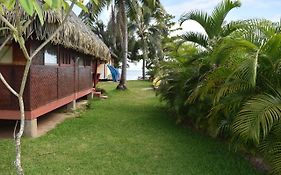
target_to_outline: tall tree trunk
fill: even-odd
[[[142,79],[145,80],[145,74],[146,76],[145,71],[145,66],[146,60],[144,56],[143,55],[143,59],[142,62],[143,60],[142,71]]]
[[[141,38],[143,45],[143,58],[142,73],[142,79],[145,80],[145,79],[146,71],[145,73],[146,67],[146,61],[148,58],[147,49],[147,45],[145,44],[147,44],[145,40],[143,35],[142,34]]]
[[[112,36],[113,50],[116,50],[117,46],[116,45],[116,35],[117,35],[116,31],[117,33],[116,28],[117,24],[116,23],[116,11],[115,6],[112,5],[111,10],[111,19],[112,23],[111,21]]]
[[[125,0],[122,0],[118,3],[120,3],[120,8],[123,22],[122,27],[122,38],[123,36],[122,52],[123,56],[122,61],[122,68],[121,77],[118,87],[117,85],[117,89],[123,90],[127,89],[126,84],[127,63],[128,47],[128,35],[127,22],[127,18],[125,8]]]

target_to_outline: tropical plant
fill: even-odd
[[[228,13],[233,9],[241,6],[241,5],[240,1],[237,1],[225,0],[216,6],[211,15],[203,11],[195,10],[185,14],[181,16],[180,20],[180,24],[188,20],[193,20],[199,23],[203,28],[206,34],[204,34],[196,32],[187,32],[186,34],[182,35],[182,38],[183,42],[189,41],[197,44],[208,50],[213,50],[213,48],[220,39],[229,35],[235,31],[236,30],[240,28],[239,22],[231,22],[226,24],[226,23],[225,19]]]
[[[276,126],[279,125],[281,111],[280,80],[280,58],[281,36],[279,24],[264,20],[249,20],[249,28],[238,38],[224,38],[222,42],[218,45],[212,54],[213,58],[221,60],[221,65],[217,67],[207,75],[205,80],[201,82],[197,88],[189,98],[190,102],[194,99],[210,94],[213,94],[213,106],[209,115],[209,120],[213,121],[213,128],[216,128],[216,133],[222,133],[231,137],[232,140],[251,148],[260,148],[267,159],[271,162],[274,173],[279,171],[278,164],[280,156],[278,144],[280,143],[281,137],[276,136]],[[273,156],[272,152],[276,153]],[[271,147],[264,145],[271,145]]]
[[[207,35],[203,35],[196,33],[188,33],[183,36],[184,41],[190,41],[199,45],[196,52],[190,53],[185,50],[187,57],[180,54],[180,49],[175,52],[173,46],[168,55],[169,61],[160,67],[158,72],[162,74],[161,84],[159,88],[158,92],[163,100],[167,101],[168,105],[182,118],[184,117],[192,121],[193,125],[206,131],[213,136],[222,137],[249,151],[263,154],[265,159],[272,165],[272,174],[280,174],[281,146],[280,126],[281,106],[281,61],[280,57],[281,51],[281,40],[280,23],[274,23],[270,21],[254,19],[236,22],[232,22],[225,25],[224,19],[228,12],[232,9],[241,5],[238,1],[224,1],[218,5],[210,16],[206,13],[199,11],[194,11],[184,15],[181,22],[191,19],[199,22],[205,30]]]
[[[198,72],[190,74],[189,78],[187,76],[185,81],[191,83],[185,86],[192,87],[189,91],[189,94],[184,101],[184,103],[189,103],[189,105],[196,103],[197,104],[207,104],[203,111],[208,111],[211,109],[206,107],[209,106],[210,108],[210,99],[213,98],[211,94],[206,93],[199,98],[194,98],[198,91],[199,86],[202,92],[205,87],[201,85],[204,80],[208,79],[207,75],[214,71],[218,65],[219,61],[218,57],[213,56],[214,50],[218,50],[216,47],[221,43],[224,38],[233,35],[242,26],[240,22],[231,22],[227,24],[225,23],[225,19],[228,13],[233,9],[241,6],[239,1],[234,1],[225,0],[216,6],[211,15],[201,11],[192,11],[183,15],[180,20],[181,24],[187,20],[196,20],[204,29],[207,35],[199,33],[189,32],[181,36],[181,39],[178,44],[181,44],[188,41],[200,46],[197,54],[193,55],[192,59],[188,60],[189,65],[185,65],[185,67],[193,66],[191,67]],[[200,119],[198,117],[197,121],[205,121]],[[177,54],[172,56],[177,57]],[[188,80],[194,80],[191,82]],[[196,122],[200,125],[200,122]],[[207,112],[202,112],[205,114]]]
[[[191,95],[192,91],[197,85],[201,75],[207,70],[203,63],[203,59],[197,59],[200,54],[200,50],[193,46],[184,44],[179,46],[175,43],[171,43],[169,47],[170,51],[167,56],[169,59],[161,62],[156,75],[161,82],[160,86],[157,90],[157,94],[159,95],[162,100],[166,101],[169,107],[177,117],[177,121],[180,122],[188,121],[198,128],[202,128],[202,120],[208,113],[207,109],[210,104],[208,99],[203,101],[199,100],[195,103],[191,104],[186,103],[186,99]]]
[[[134,9],[136,9],[136,13],[131,15],[129,23],[129,29],[132,37],[137,41],[132,45],[133,47],[132,51],[130,55],[131,60],[137,60],[142,59],[143,63],[142,70],[142,78],[145,79],[146,72],[145,69],[150,68],[159,60],[163,60],[164,55],[163,54],[162,39],[169,36],[169,28],[175,23],[171,23],[172,16],[166,13],[159,3],[154,9],[152,9],[143,4],[143,6],[137,2],[134,5]],[[138,37],[133,37],[136,35]]]
[[[122,34],[120,24],[121,24],[120,19],[118,16],[120,16],[120,10],[119,12],[113,4],[111,7],[111,12],[109,20],[106,24],[95,15],[91,13],[88,13],[84,11],[81,12],[79,16],[82,20],[88,27],[92,29],[92,30],[110,49],[112,53],[112,54],[116,55],[115,62],[114,60],[115,67],[119,67],[120,59],[122,56]]]
[[[121,47],[121,43],[119,39],[119,37],[115,37],[116,35],[115,31],[112,27],[111,22],[110,20],[106,26],[103,22],[104,21],[98,20],[94,22],[89,26],[96,35],[107,45],[110,50],[112,55],[117,55],[113,57],[114,59],[114,67],[119,67],[120,59],[122,56],[122,51],[121,53],[122,48]]]
[[[146,5],[147,7],[154,8],[157,3],[161,3],[157,0],[146,0],[140,1],[136,0],[132,1],[128,0],[95,0],[97,1],[90,2],[86,5],[89,10],[89,15],[85,15],[93,18],[98,16],[103,9],[104,7],[108,6],[113,5],[116,11],[117,12],[113,14],[117,14],[116,19],[118,19],[118,23],[115,23],[118,28],[121,32],[120,33],[120,38],[122,49],[122,68],[121,77],[118,87],[117,85],[117,89],[123,89],[121,90],[127,89],[126,85],[126,70],[127,66],[128,50],[128,16],[126,15],[131,15],[136,13],[136,9],[134,9],[134,7],[133,3],[139,3],[139,2]]]

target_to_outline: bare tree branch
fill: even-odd
[[[2,44],[0,47],[0,52],[4,47],[10,40],[12,38],[10,34]],[[1,59],[1,58],[0,57],[0,59]]]
[[[14,32],[18,31],[17,30],[4,16],[0,13],[0,18],[10,29]]]
[[[8,83],[3,76],[1,72],[0,74],[0,79],[4,84],[6,87],[7,88],[9,88],[7,89],[17,97],[19,97],[19,95]]]

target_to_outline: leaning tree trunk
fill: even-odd
[[[29,69],[30,71],[31,61],[32,60],[27,60],[27,63],[25,67],[24,74],[22,80],[19,94],[18,98],[20,110],[20,129],[16,136],[15,137],[16,153],[15,165],[17,170],[17,174],[22,175],[24,174],[21,164],[21,138],[23,134],[24,130],[25,114],[24,102],[23,98],[24,90],[26,85]]]
[[[128,35],[127,22],[127,18],[125,8],[125,0],[121,0],[120,3],[120,7],[123,23],[121,26],[123,40],[122,45],[122,55],[123,53],[122,60],[122,66],[121,77],[118,87],[117,85],[117,89],[119,89],[123,90],[127,89],[126,84],[127,63],[128,47]]]

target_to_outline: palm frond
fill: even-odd
[[[281,170],[281,147],[281,123],[279,122],[272,127],[272,128],[268,136],[260,143],[259,147],[258,147],[260,152],[262,152],[266,159],[270,164],[272,168],[270,172],[272,174],[280,174]]]
[[[257,45],[261,46],[261,44],[267,42],[267,41],[270,37],[276,33],[278,27],[272,22],[268,20],[264,19],[249,19],[251,20],[247,20],[241,21],[242,25],[240,29],[242,34],[242,37],[247,40]]]
[[[215,103],[219,102],[221,98],[227,96],[227,95],[239,92],[247,92],[255,89],[257,77],[257,65],[258,67],[257,61],[258,57],[257,56],[253,57],[249,56],[246,60],[241,63],[226,79],[224,84],[220,86],[219,90],[215,95],[214,99],[214,103]]]
[[[157,7],[159,7],[160,3],[160,1],[158,0],[141,0],[142,4],[143,4],[151,9],[153,9]]]
[[[219,89],[217,93],[215,95],[213,100],[215,105],[217,103],[222,99],[220,98],[222,98],[228,95],[241,92],[248,92],[252,90],[252,86],[248,81],[244,80],[239,77],[236,78],[236,79],[230,82],[227,82],[222,85]]]
[[[272,62],[273,60],[273,62],[279,59],[280,59],[281,51],[280,46],[281,48],[281,34],[273,34],[275,35],[271,36],[269,40],[265,43],[261,49],[261,52],[269,57]]]
[[[92,19],[96,19],[98,16],[102,11],[104,7],[109,6],[112,1],[113,0],[102,0],[100,1],[98,2],[100,3],[95,3],[95,1],[89,1],[86,5],[87,9],[89,9],[88,13],[86,12],[81,11],[83,12],[81,12],[80,16],[84,16],[84,17],[88,16],[92,18]]]
[[[237,1],[225,0],[216,6],[211,15],[212,21],[212,30],[217,31],[215,32],[220,32],[221,30],[221,28],[227,15],[232,9],[240,7],[241,5],[240,1]],[[212,38],[211,35],[210,38]]]
[[[197,86],[192,92],[188,98],[186,102],[187,103],[192,103],[199,98],[202,99],[204,99],[207,95],[211,94],[215,94],[213,93],[216,92],[219,86],[224,83],[225,79],[227,78],[229,74],[231,74],[230,70],[225,67],[219,67],[215,69],[208,72],[204,78],[202,78],[203,80],[199,82]]]
[[[208,44],[208,37],[206,35],[199,33],[192,32],[188,32],[184,34],[181,37],[182,41],[185,42],[192,42],[197,44],[205,48],[207,48]]]
[[[244,54],[247,53],[252,53],[256,52],[257,48],[257,46],[250,42],[246,40],[240,39],[225,38],[220,41],[222,42],[215,47],[214,46],[213,52],[211,56],[213,62],[216,64],[224,63],[226,59],[227,61],[233,53],[234,54],[237,56],[240,56],[236,54],[239,53],[246,55]]]
[[[127,11],[126,9],[127,15],[131,20],[135,20],[139,18],[137,17],[142,14],[139,13],[141,13],[139,7],[140,6],[138,1],[134,1],[135,0],[131,1],[125,1],[126,3]]]
[[[234,21],[232,22],[231,22],[221,27],[220,36],[222,37],[226,37],[230,35],[234,32],[238,30],[242,30],[240,29],[242,28],[246,25],[242,22],[240,21]]]
[[[234,136],[238,138],[246,143],[250,143],[259,144],[261,140],[267,136],[274,124],[274,123],[279,121],[281,116],[281,99],[280,90],[278,90],[276,94],[266,94],[258,95],[247,101],[238,115],[235,119],[232,127]]]
[[[209,37],[211,36],[213,32],[212,25],[212,20],[208,15],[207,13],[202,11],[196,10],[194,11],[192,11],[181,16],[179,21],[181,26],[182,24],[182,23],[188,20],[193,20],[199,23],[204,29]]]

